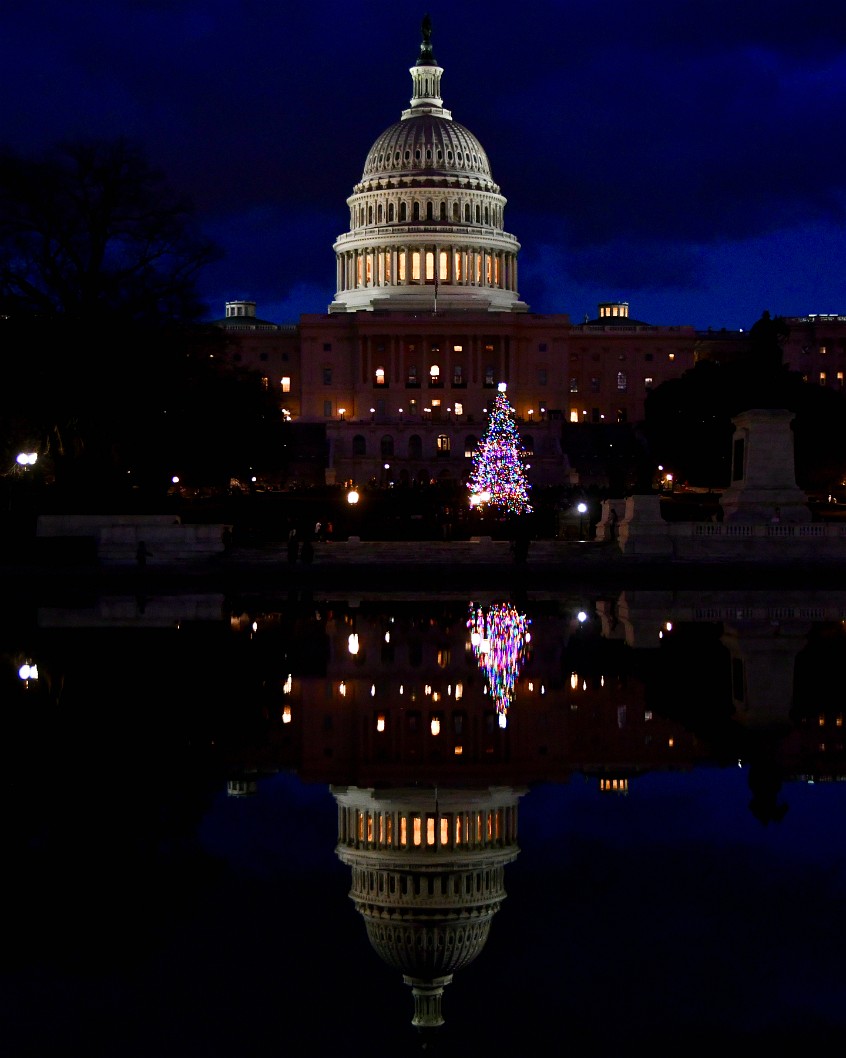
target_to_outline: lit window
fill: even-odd
[[[675,359],[675,353],[670,353],[668,354],[668,358],[671,362],[672,361]]]
[[[281,387],[283,393],[290,393],[291,387],[291,381],[290,377],[284,376],[281,380]]]
[[[571,423],[575,423],[579,422],[579,415],[577,410],[571,410],[569,420]]]
[[[454,405],[454,411],[457,416],[463,415],[463,403],[456,401]]]
[[[435,384],[439,379],[440,373],[440,369],[438,365],[431,365],[429,372],[431,381]]]
[[[572,393],[578,393],[579,389],[578,384],[578,379],[574,377],[571,377],[569,383],[569,391]]]
[[[436,446],[439,455],[449,455],[450,451],[450,439],[448,435],[444,434],[440,434],[437,438]]]
[[[821,386],[825,386],[827,382],[827,373],[823,370],[819,375],[819,383]]]
[[[269,390],[269,378],[266,376],[262,376],[261,381],[262,388],[265,390]]]
[[[621,371],[617,373],[617,390],[623,392],[627,391],[627,376],[625,372]]]
[[[375,370],[375,382],[377,386],[385,386],[385,372],[383,368],[380,367]]]

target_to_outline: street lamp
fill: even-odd
[[[31,452],[19,452],[16,458],[16,463],[21,467],[25,469],[29,466],[34,465],[38,458],[37,453]]]
[[[579,502],[576,508],[579,514],[579,539],[584,540],[584,531],[583,527],[584,521],[584,516],[588,509],[587,504],[583,502]]]

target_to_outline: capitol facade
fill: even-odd
[[[567,313],[537,314],[519,297],[519,239],[506,230],[506,202],[485,149],[473,133],[453,118],[440,93],[444,69],[436,62],[428,17],[411,74],[411,104],[373,141],[347,202],[349,228],[335,239],[336,292],[325,313],[303,315],[293,324],[262,320],[252,300],[227,301],[225,317],[215,322],[228,333],[235,362],[258,370],[290,422],[321,434],[322,465],[312,468],[313,484],[349,483],[395,487],[442,482],[465,483],[499,385],[504,383],[525,451],[531,485],[564,486],[587,483],[585,465],[571,462],[575,428],[624,428],[642,421],[648,394],[664,382],[680,377],[699,358],[745,342],[745,335],[697,332],[691,325],[659,325],[636,319],[625,301],[610,299],[597,305],[597,315],[574,324]],[[843,322],[817,317],[795,322],[797,339],[785,345],[785,366],[805,373],[808,381],[835,385],[834,351],[844,355]],[[837,385],[843,386],[843,369],[837,371]]]

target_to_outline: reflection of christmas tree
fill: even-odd
[[[520,614],[512,603],[498,603],[485,608],[471,604],[467,625],[471,632],[471,647],[480,667],[485,673],[499,718],[499,725],[505,728],[507,710],[514,696],[519,673],[527,655],[531,634],[528,629],[531,622],[525,614]]]
[[[500,383],[486,430],[473,456],[473,469],[468,485],[471,495],[470,501],[473,506],[491,505],[515,514],[527,513],[532,510],[528,500],[529,487],[522,456],[523,450],[505,391],[506,383]]]

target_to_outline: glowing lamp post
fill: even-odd
[[[580,502],[576,508],[579,514],[579,539],[584,540],[584,516],[588,509],[586,503]]]

